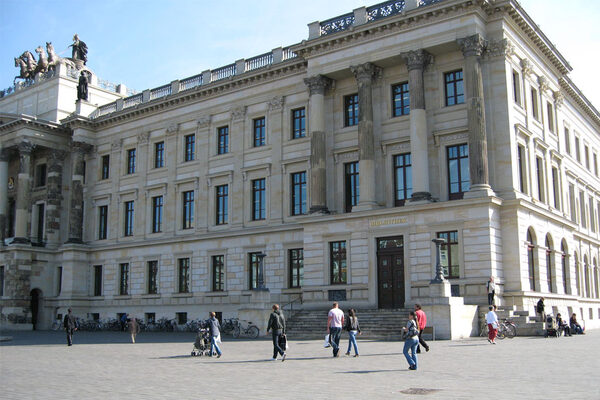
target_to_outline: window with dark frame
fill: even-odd
[[[526,182],[526,174],[525,176],[526,169],[526,165],[525,148],[521,145],[517,145],[517,160],[518,164],[519,184],[519,190],[523,193],[527,193]]]
[[[165,149],[164,142],[163,141],[155,143],[155,147],[154,168],[163,168],[165,164],[164,163],[164,151]]]
[[[330,282],[332,285],[337,284],[347,284],[347,278],[346,241],[337,241],[335,242],[330,242],[330,275],[331,279]]]
[[[531,233],[528,229],[527,236],[527,241],[528,263],[528,273],[530,290],[535,291],[535,279],[536,281],[535,272],[535,258],[534,254],[535,248],[535,244],[532,237]]]
[[[195,134],[185,135],[184,140],[185,148],[184,161],[187,162],[195,160]]]
[[[344,97],[344,126],[346,127],[358,125],[359,113],[359,103],[358,94],[353,94]]]
[[[301,172],[293,173],[291,175],[291,215],[293,216],[306,214],[307,210],[307,203],[306,174],[306,170]]]
[[[263,220],[266,218],[266,179],[264,178],[252,180],[252,218],[254,221]]]
[[[162,231],[163,209],[163,196],[152,197],[152,233],[158,233]]]
[[[306,115],[305,108],[303,107],[301,108],[295,109],[291,111],[292,119],[292,139],[296,139],[306,137]]]
[[[99,206],[98,211],[98,216],[99,220],[98,227],[98,240],[103,240],[107,239],[107,235],[108,229],[107,225],[108,221],[108,206],[106,205],[102,205],[104,206]]]
[[[178,261],[178,293],[189,293],[190,263],[190,258],[179,258]]]
[[[129,264],[127,263],[122,263],[120,264],[119,285],[119,295],[129,295]]]
[[[569,294],[568,286],[567,281],[568,273],[568,254],[566,253],[566,249],[564,243],[561,243],[561,258],[562,276],[563,290],[565,294]]]
[[[513,71],[512,75],[513,91],[513,98],[515,103],[519,105],[521,105],[520,81],[520,77],[518,72],[514,70]]]
[[[62,282],[63,272],[63,268],[62,266],[58,266],[57,269],[58,280],[57,295],[60,295],[62,290]]]
[[[566,152],[570,155],[571,154],[570,137],[570,133],[569,129],[565,127],[564,130],[565,148]]]
[[[447,147],[448,179],[449,199],[451,200],[462,199],[465,192],[469,191],[470,187],[469,160],[468,145],[466,144],[461,144]]]
[[[412,174],[411,153],[405,153],[394,156],[394,174],[395,196],[394,200],[395,202],[395,206],[403,206],[412,196]]]
[[[460,277],[459,258],[459,246],[458,231],[447,231],[445,232],[438,232],[436,237],[445,239],[446,241],[441,247],[442,252],[446,252],[446,260],[442,260],[442,265],[444,272],[444,276],[448,279],[456,279]]]
[[[464,93],[463,74],[462,70],[448,72],[444,74],[445,88],[445,105],[450,106],[464,103]]]
[[[216,193],[216,225],[223,225],[228,223],[228,185],[220,185],[215,187]]]
[[[47,168],[46,164],[38,164],[36,168],[36,185],[37,187],[41,187],[46,185],[47,169]]]
[[[94,271],[94,296],[102,296],[102,285],[103,269],[102,265],[96,265],[93,267]]]
[[[194,216],[194,190],[190,191],[184,191],[182,194],[182,229],[189,229],[193,228]]]
[[[296,249],[289,249],[288,252],[289,278],[289,288],[299,288],[303,286],[303,248],[298,248]]]
[[[590,165],[589,148],[587,145],[584,145],[584,151],[585,163],[586,169],[591,170]]]
[[[554,112],[553,105],[549,102],[546,103],[547,108],[548,124],[548,128],[550,132],[554,133]]]
[[[359,201],[360,192],[359,169],[359,161],[344,164],[345,182],[345,212],[350,213],[353,207],[358,205]]]
[[[575,136],[575,140],[574,144],[575,146],[575,150],[576,158],[577,162],[581,163],[581,158],[580,145],[580,141],[579,137]]]
[[[5,272],[5,268],[4,266],[0,266],[0,297],[4,296],[4,290]]]
[[[227,154],[229,151],[229,128],[228,126],[218,127],[217,130],[218,141],[217,146],[217,153],[218,155]]]
[[[224,291],[225,276],[224,263],[224,255],[216,255],[212,257],[212,291]]]
[[[249,289],[252,290],[258,288],[258,278],[260,263],[258,255],[262,253],[259,252],[253,252],[248,254],[249,258]]]
[[[110,175],[110,155],[103,155],[102,157],[102,161],[101,166],[102,164],[101,171],[101,180],[104,180],[109,179]]]
[[[594,175],[598,177],[599,173],[598,164],[598,157],[596,153],[595,154],[594,152],[593,157]]]
[[[392,86],[392,113],[393,117],[408,115],[410,112],[410,105],[409,86],[409,82],[404,82]]]
[[[128,201],[124,203],[125,214],[124,229],[124,236],[133,236],[134,222],[134,201]]]
[[[127,174],[134,174],[136,169],[136,148],[127,150]]]
[[[158,294],[158,260],[147,261],[147,294]]]
[[[537,186],[537,190],[538,200],[539,200],[543,202],[545,201],[544,178],[544,163],[542,158],[540,157],[536,157],[536,166]]]
[[[594,202],[594,198],[591,196],[589,196],[588,201],[589,208],[590,222],[589,227],[590,225],[590,230],[595,233],[595,221]]]
[[[187,312],[177,312],[176,314],[177,324],[180,325],[185,325],[187,322]]]
[[[538,97],[538,93],[536,89],[535,88],[531,88],[531,99],[532,111],[532,115],[535,119],[539,121],[539,114]]]
[[[260,147],[266,145],[265,124],[265,117],[260,117],[262,118],[257,118],[253,120],[254,145],[254,147]]]
[[[550,242],[548,237],[546,237],[546,243],[545,241],[546,251],[546,274],[548,290],[551,293],[555,292],[553,288],[552,265],[552,254],[553,250]]]
[[[554,207],[558,210],[560,210],[561,206],[560,196],[561,196],[560,192],[559,177],[558,169],[554,166],[552,169],[552,173],[553,195],[553,203]]]

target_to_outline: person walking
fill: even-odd
[[[70,308],[68,309],[68,313],[64,318],[63,325],[65,329],[66,333],[68,346],[72,346],[72,338],[73,334],[77,329],[77,324],[75,316],[72,313],[72,309]]]
[[[267,326],[267,336],[270,330],[272,332],[273,348],[273,356],[272,360],[274,361],[277,359],[277,355],[280,354],[282,358],[281,361],[285,361],[286,355],[285,349],[282,349],[280,346],[282,335],[284,335],[286,326],[285,319],[277,303],[272,306],[273,311],[270,315],[269,320]]]
[[[221,327],[219,322],[216,318],[216,314],[213,312],[209,312],[209,318],[207,322],[211,340],[210,349],[210,357],[214,356],[213,355],[213,349],[216,350],[217,358],[220,358],[222,354],[217,342],[217,338],[221,335],[220,334]]]
[[[403,327],[403,331],[406,333],[406,337],[404,345],[403,352],[409,364],[409,370],[417,370],[418,363],[417,354],[417,347],[419,343],[418,335],[419,331],[417,324],[417,317],[415,311],[410,311],[409,315],[409,319],[406,327]]]
[[[126,330],[127,322],[127,314],[125,313],[123,313],[120,318],[119,323],[120,321],[121,331],[125,331]]]
[[[488,341],[492,344],[496,344],[495,340],[497,335],[498,329],[498,319],[497,315],[494,310],[495,310],[495,306],[489,306],[489,311],[486,315],[486,322],[488,326]]]
[[[339,357],[339,345],[341,334],[342,328],[344,325],[344,315],[343,311],[339,309],[339,306],[337,302],[333,302],[333,308],[328,312],[327,330],[330,336],[330,341],[333,351],[333,357]]]
[[[489,280],[486,285],[488,297],[488,305],[494,305],[495,295],[495,286],[494,277],[490,276]]]
[[[134,345],[135,343],[136,336],[138,332],[139,326],[135,317],[130,317],[128,324],[129,331],[131,336],[131,340]]]
[[[536,311],[539,315],[540,313],[541,320],[542,322],[546,322],[545,319],[545,312],[544,297],[541,297],[536,306]]]
[[[347,332],[348,330],[349,338],[348,348],[345,356],[350,356],[351,347],[353,346],[355,354],[354,357],[359,357],[359,353],[356,338],[357,334],[361,334],[361,332],[357,316],[356,317],[356,312],[354,309],[350,309],[348,313],[348,318],[345,325]]]
[[[415,313],[417,320],[417,324],[419,331],[418,337],[419,339],[419,344],[425,348],[426,352],[430,350],[429,346],[422,337],[422,334],[426,326],[427,322],[427,318],[425,313],[422,309],[420,304],[416,303],[415,306]],[[417,346],[417,353],[420,353],[420,346]]]

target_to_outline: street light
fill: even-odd
[[[261,252],[255,255],[257,256],[259,262],[258,279],[257,286],[256,290],[267,290],[264,280],[264,258],[266,257],[266,253]]]
[[[445,281],[443,270],[441,263],[441,245],[446,243],[446,240],[442,238],[436,238],[431,241],[436,244],[436,274],[430,283],[441,283]]]

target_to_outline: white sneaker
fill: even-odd
[[[272,358],[271,361],[275,361],[278,359],[276,358]]]

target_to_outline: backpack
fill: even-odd
[[[418,330],[416,326],[416,322],[413,320],[410,321],[410,326],[408,329],[407,333],[407,337],[413,337],[418,335]]]

